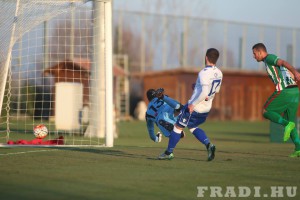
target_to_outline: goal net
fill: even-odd
[[[0,130],[0,143],[3,145],[13,141],[17,143],[21,140],[29,141],[34,140],[33,127],[43,123],[48,129],[48,135],[42,141],[51,141],[58,138],[63,139],[63,145],[100,145],[112,147],[115,130],[113,101],[112,38],[112,11],[111,0],[96,0],[92,1],[80,0],[0,0],[0,7],[0,103],[1,107]]]

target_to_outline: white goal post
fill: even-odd
[[[1,114],[0,121],[0,143],[5,145],[9,141],[25,140],[30,141],[34,139],[33,128],[39,124],[45,124],[50,132],[44,140],[52,140],[60,137],[64,138],[64,146],[102,146],[113,147],[114,137],[116,131],[114,118],[113,87],[112,34],[112,0],[0,0],[0,11],[3,17],[0,18],[0,109]]]

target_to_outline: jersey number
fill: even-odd
[[[163,101],[159,99],[158,98],[155,102],[155,107],[154,105],[150,106],[150,110],[151,109],[156,112],[158,109],[159,108],[164,104],[164,101]]]
[[[221,82],[221,79],[216,79],[218,80],[213,80],[211,89],[208,95],[209,96],[210,96],[216,93],[216,91],[219,86]]]
[[[149,109],[149,110],[153,110],[155,114],[158,110],[158,108],[160,108],[164,103],[165,102],[159,99],[158,99],[155,101],[155,105],[151,105]],[[151,114],[146,113],[146,117],[154,118],[155,120],[155,116],[149,115]]]

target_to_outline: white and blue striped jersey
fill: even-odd
[[[215,66],[206,66],[205,68],[201,70],[198,74],[198,76],[194,89],[193,93],[189,101],[188,100],[188,104],[192,104],[196,107],[194,107],[194,111],[200,113],[207,113],[210,111],[215,94],[219,92],[221,86],[223,75],[220,69],[219,69]]]

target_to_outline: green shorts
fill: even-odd
[[[285,116],[286,119],[290,121],[296,121],[298,109],[299,99],[299,89],[298,87],[294,87],[292,88],[286,88],[281,91],[275,91],[268,99],[264,105],[264,109],[268,111],[275,112]]]

